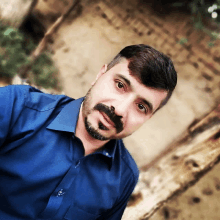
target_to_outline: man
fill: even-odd
[[[109,64],[102,67],[92,87],[84,98],[74,100],[66,96],[45,94],[31,86],[8,86],[0,89],[0,215],[0,220],[16,220],[33,219],[38,220],[47,219],[58,220],[62,219],[73,220],[120,220],[128,200],[138,180],[138,169],[133,159],[125,148],[121,139],[131,134],[136,130],[167,102],[176,86],[177,78],[172,62],[168,57],[148,46],[143,44],[125,47]]]

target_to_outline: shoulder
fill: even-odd
[[[139,176],[139,170],[137,165],[135,161],[127,149],[126,149],[122,140],[118,140],[118,144],[120,151],[121,157],[125,165],[129,170],[130,168],[130,170],[133,175],[135,184],[137,183]]]
[[[3,95],[7,94],[11,98],[25,98],[27,93],[28,87],[30,86],[22,85],[7,85],[9,86],[1,87],[0,88],[0,92],[1,90],[0,94]]]
[[[52,109],[56,107],[65,105],[69,102],[74,100],[74,99],[64,95],[56,95],[45,93],[38,89],[34,87],[27,85],[8,85],[10,86],[2,87],[0,90],[0,95],[3,96],[8,96],[7,100],[11,102],[13,99],[15,103],[16,102],[23,103],[24,106],[28,108],[33,109],[40,111],[46,111]]]
[[[9,86],[1,87],[0,88],[0,105],[3,105],[10,109],[14,109],[18,110],[22,108],[23,108],[27,95],[27,86],[21,85],[7,85]]]
[[[25,102],[25,106],[29,108],[34,109],[40,111],[46,111],[54,108],[58,106],[62,106],[62,104],[66,104],[74,99],[64,95],[56,95],[42,92],[42,91],[34,87],[27,85],[16,85],[16,90],[21,91],[24,93]]]

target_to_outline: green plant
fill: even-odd
[[[10,26],[5,26],[7,25],[0,24],[0,77],[9,78],[10,79],[18,73],[18,71],[27,65],[30,64],[30,60],[29,56],[36,46],[31,39],[27,37],[17,29]],[[60,89],[58,83],[58,71],[55,66],[48,52],[45,52],[39,56],[31,66],[29,73],[28,73],[31,79],[32,83],[45,88],[53,88]]]
[[[197,29],[202,30],[208,34],[211,38],[212,42],[213,41],[220,38],[219,32],[220,32],[219,26],[220,24],[220,0],[183,0],[181,1],[173,1],[172,6],[172,7],[180,9],[181,7],[185,6],[192,15],[192,19],[194,23],[194,27]]]
[[[51,57],[50,59],[50,55],[48,52],[44,52],[35,62],[35,65],[32,66],[32,70],[34,77],[35,75],[34,80],[37,85],[40,85],[46,88],[50,87],[55,88],[53,87],[57,87],[57,75],[58,71],[57,70],[53,64]]]
[[[188,41],[189,40],[185,38],[181,38],[178,43],[182,45],[186,44]]]

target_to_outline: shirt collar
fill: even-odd
[[[109,166],[109,170],[111,169],[115,156],[116,149],[118,146],[118,141],[114,139],[106,143],[106,145],[105,145],[93,154],[100,154],[104,156],[105,157],[105,161],[108,161]]]
[[[103,147],[102,152],[104,155],[110,158],[114,158],[115,152],[117,145],[117,140],[113,139],[115,140],[111,140]]]
[[[84,99],[84,97],[82,97],[67,104],[61,111],[57,116],[47,127],[49,129],[61,131],[72,132],[76,133],[75,132],[79,113],[81,105]]]
[[[47,127],[48,129],[60,131],[71,132],[75,133],[77,123],[80,109],[81,107],[82,102],[84,101],[84,97],[82,97],[67,104],[60,112],[57,116]],[[110,169],[113,163],[118,142],[117,140],[113,139],[108,142],[104,147],[100,149],[99,153],[103,154],[105,157],[109,158],[110,162]]]

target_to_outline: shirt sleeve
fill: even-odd
[[[123,192],[122,195],[118,201],[111,210],[109,210],[96,220],[121,220],[123,214],[128,202],[129,198],[133,191],[136,185],[138,180],[138,175],[135,179],[135,177],[131,175],[130,181],[128,181],[128,183],[126,187],[125,187]]]
[[[26,94],[27,89],[23,89],[28,87],[27,86],[17,85],[10,85],[5,87],[0,87],[0,147],[1,147],[6,139],[8,134],[9,134],[10,130],[13,126],[13,125],[19,117],[20,114],[23,108]]]

